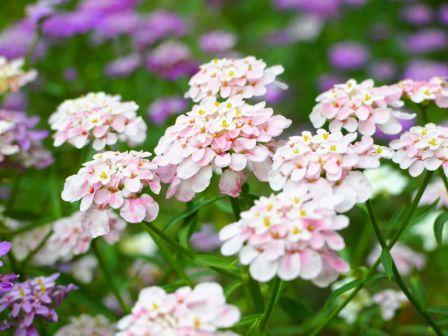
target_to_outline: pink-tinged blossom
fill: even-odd
[[[48,250],[58,259],[65,261],[72,259],[75,256],[87,252],[90,246],[92,239],[88,232],[82,223],[84,214],[81,212],[77,212],[72,215],[58,220],[53,225],[53,232],[46,245]],[[126,223],[117,215],[113,211],[108,212],[110,232],[103,237],[110,244],[117,242],[126,225]]]
[[[108,319],[101,315],[92,316],[87,314],[83,314],[76,317],[71,317],[69,323],[58,330],[55,334],[55,336],[75,336],[79,335],[92,336],[112,336],[115,334],[115,330],[114,326]]]
[[[448,108],[448,82],[444,78],[438,77],[433,77],[428,81],[416,81],[409,79],[401,81],[398,85],[403,91],[403,96],[409,99],[413,102],[418,104],[422,103],[423,104],[433,102],[440,108]]]
[[[401,274],[406,276],[410,274],[413,269],[421,270],[425,266],[426,260],[424,255],[413,250],[407,246],[400,243],[396,243],[390,251],[393,260],[398,270]],[[376,245],[374,249],[371,252],[368,257],[368,264],[370,265],[374,264],[376,260],[380,257],[381,251],[380,245]],[[382,266],[379,268],[382,269]]]
[[[84,214],[82,221],[84,227],[92,238],[110,233],[110,216],[108,212],[112,209],[119,209],[121,217],[129,223],[139,223],[143,221],[152,221],[157,217],[159,206],[150,195],[144,193],[143,189],[147,186],[157,195],[160,190],[160,182],[156,172],[157,166],[148,159],[151,153],[134,151],[126,152],[115,152],[109,151],[94,155],[93,160],[85,163],[78,173],[67,178],[62,193],[62,199],[69,202],[73,202],[81,200],[80,209]]]
[[[17,59],[10,61],[0,55],[0,94],[4,94],[10,92],[16,92],[23,86],[34,80],[37,76],[37,72],[34,70],[24,71],[22,68],[24,64],[24,59]]]
[[[420,201],[419,205],[428,205],[433,204],[438,199],[438,208],[444,207],[448,209],[448,192],[446,186],[440,178],[433,182],[428,185],[425,190]]]
[[[352,79],[343,84],[338,84],[328,91],[323,93],[316,98],[317,104],[310,115],[310,120],[315,128],[320,128],[329,120],[329,127],[331,131],[339,131],[343,128],[350,132],[354,132],[357,130],[364,135],[373,135],[377,128],[387,134],[395,134],[400,132],[402,127],[398,119],[411,119],[415,116],[395,110],[404,104],[400,99],[403,90],[396,86],[387,86],[375,87],[373,80],[366,80],[358,84],[355,80]]]
[[[206,252],[207,251],[213,251],[221,245],[221,242],[217,233],[214,225],[210,223],[201,224],[201,229],[197,232],[196,232],[191,236],[190,241],[191,245],[197,250]]]
[[[219,96],[222,98],[231,98],[237,96],[241,96],[241,98],[248,98],[265,95],[267,91],[266,87],[270,84],[274,84],[286,88],[285,84],[276,81],[276,77],[284,71],[283,67],[279,65],[268,67],[264,61],[259,60],[252,56],[239,59],[216,59],[200,66],[199,72],[192,77],[189,82],[190,87],[185,96],[192,99],[194,102],[198,102],[208,97],[215,96]]]
[[[214,54],[218,55],[233,48],[236,44],[237,39],[235,35],[229,32],[217,30],[211,31],[201,36],[200,41],[200,46],[203,51],[207,53]]]
[[[387,148],[375,145],[372,138],[364,135],[360,141],[356,141],[357,133],[349,133],[344,135],[340,132],[334,132],[330,133],[320,128],[315,135],[307,131],[302,132],[300,136],[293,136],[283,145],[277,148],[273,156],[273,164],[269,176],[269,182],[272,189],[276,191],[283,189],[293,189],[308,184],[314,184],[325,195],[328,191],[333,193],[339,200],[336,210],[343,212],[348,210],[358,203],[364,202],[370,198],[372,190],[367,178],[362,174],[361,170],[378,168],[380,164],[380,158],[389,156],[392,152]]]
[[[67,142],[77,148],[81,148],[93,141],[93,148],[97,150],[102,150],[107,146],[113,145],[118,141],[123,141],[132,146],[140,144],[145,140],[147,127],[142,118],[137,116],[138,105],[133,102],[122,102],[119,95],[113,96],[100,92],[98,93],[90,93],[81,97],[64,101],[50,117],[49,122],[52,130],[56,131],[54,135],[54,146],[58,147]]]
[[[247,177],[246,167],[250,168],[260,180],[266,181],[266,175],[269,168],[270,142],[285,130],[292,122],[281,115],[273,115],[273,109],[265,107],[265,102],[250,106],[241,100],[229,99],[220,103],[215,98],[210,98],[193,107],[192,111],[179,116],[176,120],[175,125],[168,127],[155,149],[156,156],[154,160],[159,166],[159,173],[163,183],[170,183],[167,193],[168,198],[175,196],[178,200],[186,202],[192,199],[196,194],[205,190],[209,185],[213,172],[221,173],[219,187],[221,192],[234,197],[238,196]]]
[[[157,74],[163,78],[169,80],[175,80],[183,76],[190,75],[196,72],[197,68],[196,64],[193,60],[190,50],[187,45],[177,41],[165,41],[149,53],[147,60],[147,69]]]
[[[156,124],[163,124],[171,115],[175,115],[185,111],[187,107],[187,101],[183,98],[179,96],[169,96],[167,97],[160,98],[152,103],[148,108],[148,116],[151,121]]]
[[[28,117],[24,112],[4,110],[0,109],[0,164],[4,166],[11,166],[17,168],[26,167],[24,168],[32,167],[40,169],[49,166],[53,160],[51,153],[43,147],[43,139],[47,137],[48,133],[47,131],[33,129],[39,121],[39,117]]]
[[[414,177],[419,176],[424,170],[435,171],[441,166],[448,177],[448,128],[430,123],[423,126],[417,126],[410,128],[410,130],[402,134],[399,139],[393,140],[390,144],[390,148],[396,151],[392,158],[393,161],[399,165],[401,169],[409,169],[409,174]]]
[[[383,320],[387,321],[391,320],[394,316],[396,311],[402,307],[403,303],[408,301],[404,293],[400,291],[390,289],[386,289],[376,294],[372,298],[372,302],[378,304],[380,307],[381,315]]]
[[[250,274],[256,281],[265,282],[270,280],[277,275],[281,279],[287,281],[295,279],[299,277],[311,281],[318,286],[325,287],[335,280],[340,273],[346,273],[349,269],[348,264],[336,253],[345,247],[344,241],[337,231],[348,226],[349,221],[346,216],[336,214],[332,207],[331,200],[323,200],[313,197],[306,187],[258,199],[252,208],[242,213],[239,221],[226,226],[220,231],[220,239],[224,242],[221,248],[221,253],[225,256],[239,254],[240,262],[244,265],[249,265]]]
[[[9,291],[13,288],[14,284],[14,282],[17,278],[18,276],[14,274],[0,274],[0,296]],[[0,241],[0,257],[2,257],[6,255],[11,249],[11,243],[7,241]],[[3,266],[3,263],[0,259],[0,267]]]
[[[16,329],[15,335],[38,335],[36,328],[33,324],[36,318],[41,318],[48,322],[58,322],[58,316],[54,308],[59,305],[69,292],[76,289],[76,286],[72,285],[65,286],[59,285],[55,282],[60,275],[56,273],[48,277],[40,276],[21,283],[16,283],[12,290],[3,295],[0,299],[0,312],[8,310],[8,320],[3,322],[2,328],[5,330],[12,328]]]
[[[240,320],[240,313],[237,307],[226,303],[223,289],[218,283],[200,283],[193,288],[187,287],[178,288],[174,293],[169,294],[159,287],[147,287],[140,292],[138,300],[134,306],[131,313],[120,320],[117,325],[119,331],[116,336],[127,336],[146,335],[150,336],[163,335],[210,336],[230,335],[226,332],[221,332],[217,329],[231,327]]]

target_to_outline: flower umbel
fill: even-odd
[[[24,59],[17,59],[9,61],[4,57],[0,56],[0,94],[11,92],[16,92],[23,86],[32,81],[37,77],[37,73],[34,69],[27,72],[22,69],[24,63]]]

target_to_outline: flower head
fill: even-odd
[[[382,318],[386,321],[391,320],[394,316],[396,311],[401,307],[403,303],[408,301],[404,293],[400,291],[390,289],[386,289],[376,294],[372,297],[372,301],[380,306],[381,314]]]
[[[433,171],[442,166],[445,173],[448,177],[448,128],[430,123],[423,126],[417,126],[413,127],[408,131],[402,134],[399,139],[393,140],[390,144],[390,148],[396,151],[392,158],[394,162],[399,164],[401,169],[409,169],[409,174],[414,177],[418,176],[425,170]]]
[[[195,194],[203,191],[208,187],[213,171],[222,172],[219,184],[221,192],[236,198],[239,193],[246,179],[245,169],[248,165],[260,179],[265,179],[264,175],[267,169],[267,160],[271,154],[268,146],[272,139],[280,135],[284,129],[290,125],[291,121],[280,115],[273,115],[272,109],[265,107],[265,103],[250,105],[238,99],[230,99],[220,102],[213,98],[209,98],[194,106],[192,111],[178,117],[174,125],[166,129],[165,135],[161,137],[155,149],[156,156],[154,160],[160,167],[159,171],[162,181],[170,184],[166,197],[175,196],[178,200],[185,201],[191,200]]]
[[[8,320],[4,322],[4,327],[9,328],[16,328],[16,335],[38,335],[33,323],[35,318],[40,317],[50,322],[55,322],[59,319],[54,308],[58,306],[68,293],[77,287],[73,285],[64,286],[56,285],[56,280],[60,274],[54,274],[48,277],[40,276],[21,283],[16,283],[12,290],[0,297],[0,311],[9,310],[8,316]]]
[[[1,295],[7,292],[13,288],[14,282],[18,276],[14,274],[0,274],[0,295]],[[0,257],[2,257],[8,253],[10,251],[11,247],[11,243],[7,241],[0,241]],[[0,263],[0,267],[3,266],[3,262],[1,260]]]
[[[374,145],[372,137],[363,136],[361,140],[356,142],[357,133],[349,133],[344,135],[340,132],[328,132],[320,128],[315,135],[305,130],[300,136],[293,136],[283,145],[277,148],[273,156],[273,162],[272,169],[269,173],[269,182],[272,189],[277,190],[293,188],[306,184],[315,184],[321,188],[326,186],[324,194],[331,189],[340,199],[340,204],[335,208],[339,211],[348,211],[355,203],[364,202],[371,197],[371,188],[367,179],[359,170],[370,169],[379,167],[379,160],[382,156],[386,156],[391,150]]]
[[[130,145],[136,145],[142,143],[146,137],[146,125],[141,117],[138,117],[136,113],[138,106],[133,102],[122,102],[120,95],[113,96],[100,92],[98,93],[91,93],[76,99],[71,99],[64,101],[50,117],[49,122],[52,129],[56,131],[54,135],[54,145],[59,146],[66,142],[71,144],[78,148],[82,148],[92,141],[94,149],[99,150],[104,149],[106,145],[113,145],[119,140],[126,142]]]
[[[119,321],[117,326],[119,331],[116,336],[151,335],[177,335],[200,336],[212,336],[225,335],[217,329],[232,327],[240,318],[240,313],[237,307],[227,304],[222,287],[216,283],[202,283],[193,288],[185,287],[177,289],[174,293],[169,294],[159,287],[147,287],[140,292],[138,300],[132,309],[132,313]]]
[[[395,134],[400,132],[402,127],[398,119],[411,119],[415,116],[405,113],[399,112],[394,108],[401,107],[403,103],[400,99],[403,90],[396,86],[387,86],[375,87],[373,80],[367,80],[358,84],[355,80],[351,79],[344,84],[337,84],[331,89],[318,96],[316,100],[318,104],[314,108],[310,115],[310,119],[314,127],[318,128],[323,126],[329,120],[329,127],[331,131],[339,131],[343,128],[350,132],[358,131],[364,135],[373,135],[377,127],[386,134]]]
[[[200,70],[189,80],[190,88],[185,96],[192,99],[194,102],[198,102],[208,97],[215,96],[219,96],[225,99],[230,97],[241,96],[241,98],[250,98],[256,96],[262,96],[266,94],[266,86],[272,83],[277,84],[285,88],[285,85],[276,81],[277,75],[283,73],[283,67],[279,65],[271,67],[266,67],[266,63],[251,56],[240,59],[216,59],[200,66]]]
[[[222,255],[231,255],[239,253],[240,262],[245,265],[250,265],[249,270],[252,277],[258,281],[265,282],[276,276],[284,280],[292,280],[299,277],[310,281],[323,288],[336,279],[339,273],[348,272],[348,264],[335,253],[344,248],[344,241],[337,231],[346,227],[349,221],[347,217],[335,213],[330,203],[312,197],[311,193],[304,187],[293,192],[286,192],[258,199],[252,208],[242,213],[239,221],[226,226],[220,231],[220,237],[224,242],[221,248]]]
[[[110,151],[94,155],[93,160],[85,163],[78,173],[67,178],[62,195],[63,200],[71,202],[81,200],[80,211],[85,212],[82,221],[87,231],[93,238],[110,232],[110,217],[107,210],[114,209],[120,209],[120,214],[122,218],[131,223],[138,223],[142,221],[153,221],[157,216],[159,207],[152,197],[144,192],[144,188],[148,186],[154,194],[160,192],[160,183],[156,172],[157,166],[148,159],[151,153],[134,151],[126,152],[115,152]]]
[[[0,56],[0,94],[17,91],[23,86],[32,81],[36,78],[37,74],[36,70],[31,70],[27,72],[22,69],[24,63],[24,59],[17,59],[9,61],[4,57]]]
[[[420,201],[419,205],[429,205],[438,200],[438,208],[444,207],[448,207],[448,192],[443,181],[439,178],[433,182],[428,184],[424,192]]]
[[[112,336],[114,335],[114,327],[104,316],[100,315],[93,316],[85,314],[75,317],[70,317],[70,323],[61,328],[56,332],[55,336],[74,336],[79,335]]]
[[[440,77],[433,77],[428,81],[416,81],[409,79],[402,81],[397,85],[402,88],[404,97],[409,98],[412,102],[420,104],[421,103],[425,104],[433,101],[438,107],[443,108],[448,108],[448,82],[444,79]]]

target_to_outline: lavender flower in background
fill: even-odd
[[[190,241],[193,247],[197,250],[203,252],[208,252],[216,250],[222,243],[219,238],[219,236],[215,229],[215,225],[208,223],[201,225],[201,230],[197,232],[192,235]]]
[[[14,281],[16,280],[18,276],[14,274],[0,274],[0,295],[4,294],[12,289],[14,285]],[[10,251],[11,247],[11,243],[7,241],[0,241],[0,257],[4,256]],[[3,266],[3,263],[0,259],[0,267]]]
[[[63,2],[65,0],[40,0],[35,3],[28,5],[26,8],[26,13],[28,20],[34,24],[36,24],[49,17],[55,13],[55,6]]]
[[[6,110],[21,111],[26,110],[28,106],[28,103],[27,98],[25,94],[19,91],[17,92],[9,93],[4,99],[2,103],[1,108]]]
[[[168,80],[175,80],[183,76],[191,75],[197,71],[197,65],[192,61],[190,49],[183,43],[176,41],[166,41],[161,44],[148,55],[147,62],[147,68],[151,71]]]
[[[167,37],[177,37],[185,35],[188,30],[187,26],[183,19],[176,14],[162,10],[158,10],[145,17],[141,17],[140,20],[139,25],[133,35],[134,44],[138,50],[143,51],[146,47]]]
[[[427,53],[436,51],[441,50],[447,48],[448,44],[448,37],[445,31],[437,29],[424,29],[412,35],[407,38],[404,43],[404,48],[407,52],[412,53]]]
[[[31,22],[24,20],[17,22],[1,32],[0,35],[0,56],[3,56],[9,59],[21,58],[26,56],[35,36],[35,26]],[[44,43],[40,42],[36,47],[34,57],[41,57],[45,52],[46,48]]]
[[[97,35],[99,40],[110,39],[118,36],[124,34],[131,34],[137,30],[140,20],[139,16],[136,12],[130,11],[123,11],[109,14],[104,16],[103,15],[99,16],[94,26],[94,29]]]
[[[68,82],[74,81],[78,79],[78,73],[76,69],[72,67],[65,69],[64,73],[64,77]]]
[[[356,70],[362,68],[369,59],[370,55],[368,49],[359,43],[349,41],[345,41],[336,44],[332,46],[329,53],[329,57],[331,65],[336,69],[343,70]]]
[[[406,120],[404,119],[400,119],[398,120],[402,127],[402,131],[398,134],[386,134],[383,132],[378,128],[374,136],[377,140],[378,139],[384,140],[388,142],[392,140],[400,138],[400,135],[404,132],[408,130],[415,125],[416,122],[415,119]]]
[[[439,19],[442,24],[448,25],[448,4],[444,5],[442,5],[439,9]]]
[[[392,61],[384,60],[381,60],[373,62],[369,65],[369,72],[372,77],[377,80],[385,82],[390,81],[396,78],[397,72],[397,68],[396,64]]]
[[[284,100],[287,94],[285,90],[277,85],[268,85],[266,89],[268,90],[263,98],[263,100],[264,100],[269,104],[274,105],[279,103]]]
[[[152,103],[148,108],[148,116],[151,121],[156,124],[163,124],[166,120],[166,119],[172,115],[181,113],[185,111],[187,107],[187,101],[180,96],[170,96],[161,98]]]
[[[422,3],[411,4],[406,6],[402,11],[402,18],[406,21],[411,24],[418,25],[425,25],[431,22],[433,18],[433,12],[430,6]]]
[[[210,54],[217,55],[222,55],[222,53],[231,49],[236,45],[237,39],[235,34],[228,32],[220,30],[215,30],[207,33],[201,36],[200,41],[200,46],[203,51]]]
[[[137,54],[131,54],[126,56],[119,58],[107,64],[105,72],[109,77],[127,77],[133,73],[137,69],[141,63],[141,57]]]
[[[328,74],[323,74],[319,76],[318,83],[318,87],[320,91],[327,91],[329,90],[336,84],[345,82],[346,80],[345,78],[339,75],[335,74],[327,73]]]
[[[422,60],[415,60],[408,63],[404,72],[401,78],[407,78],[417,80],[428,80],[434,76],[447,77],[448,75],[448,63],[428,60],[420,59]]]
[[[82,0],[79,6],[79,11],[89,12],[93,12],[104,15],[125,11],[128,11],[133,9],[142,1],[138,0]]]
[[[2,330],[13,328],[17,329],[15,335],[38,335],[33,323],[36,318],[40,317],[49,322],[57,322],[58,316],[54,308],[59,305],[69,292],[76,289],[76,286],[72,285],[65,286],[57,285],[55,281],[60,275],[56,273],[48,277],[40,276],[21,283],[16,283],[12,289],[0,298],[0,312],[8,309],[8,320],[3,321]]]
[[[94,28],[96,23],[97,19],[96,13],[82,12],[76,12],[60,13],[56,14],[48,19],[43,23],[42,29],[45,34],[51,37],[56,38],[65,38],[73,36],[78,34],[82,34],[87,32]]]

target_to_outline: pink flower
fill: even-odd
[[[54,135],[54,146],[61,146],[64,142],[68,142],[77,148],[82,148],[93,140],[93,148],[97,150],[102,150],[107,146],[114,145],[118,140],[126,142],[132,146],[142,143],[146,137],[146,125],[142,118],[137,116],[136,112],[139,107],[133,102],[121,102],[121,97],[117,95],[113,96],[100,92],[98,93],[90,93],[79,98],[66,100],[62,104],[58,106],[57,111],[50,116],[49,121],[51,128],[56,131]]]
[[[273,156],[273,165],[268,177],[271,188],[276,191],[290,188],[294,189],[306,184],[313,184],[315,193],[320,189],[319,194],[323,196],[329,193],[339,199],[336,210],[342,212],[347,211],[357,203],[364,202],[371,197],[372,190],[366,177],[360,171],[364,169],[373,169],[379,167],[380,163],[379,159],[383,156],[387,156],[391,151],[386,148],[374,145],[373,140],[370,136],[363,136],[361,140],[356,142],[357,133],[349,133],[344,135],[340,132],[334,132],[330,133],[320,128],[315,135],[307,131],[302,132],[300,136],[293,136],[283,145],[277,148]]]
[[[391,320],[394,316],[396,311],[401,307],[403,303],[408,301],[404,293],[400,291],[390,289],[386,289],[376,294],[372,297],[372,301],[380,306],[381,314],[382,318],[386,321]]]
[[[438,208],[444,207],[448,207],[448,193],[443,181],[439,178],[433,182],[428,185],[425,190],[420,201],[419,205],[429,205],[438,200]]]
[[[112,323],[108,321],[108,319],[101,315],[92,316],[87,314],[83,314],[76,317],[70,317],[70,322],[61,328],[56,332],[55,336],[70,336],[79,335],[112,336],[114,335],[114,327]]]
[[[323,93],[316,98],[317,104],[310,115],[310,119],[315,128],[321,128],[328,120],[330,131],[339,131],[343,128],[350,132],[354,132],[357,130],[364,135],[373,135],[378,128],[386,134],[396,134],[400,132],[402,127],[398,119],[411,119],[416,116],[397,111],[396,108],[400,107],[404,104],[400,99],[402,91],[398,86],[387,86],[375,87],[373,80],[366,80],[358,84],[355,80],[351,79],[344,84],[338,84],[328,91]]]
[[[297,190],[259,198],[252,208],[242,213],[239,221],[226,226],[220,231],[220,239],[224,242],[220,250],[223,255],[230,255],[239,254],[240,262],[244,265],[248,265],[251,276],[257,281],[266,282],[276,276],[286,281],[295,279],[299,277],[310,281],[323,288],[336,279],[340,273],[347,272],[349,268],[346,262],[338,256],[337,252],[344,248],[344,239],[336,232],[348,226],[349,221],[346,216],[336,214],[330,202],[315,198],[305,187]]]
[[[171,183],[167,192],[167,198],[174,196],[181,201],[190,201],[196,193],[204,191],[209,185],[213,171],[221,173],[219,185],[220,191],[233,197],[238,196],[246,179],[246,166],[250,168],[260,180],[266,180],[266,175],[269,165],[269,158],[271,154],[269,147],[271,141],[290,125],[291,121],[279,115],[273,115],[272,109],[265,107],[265,103],[250,105],[238,99],[230,99],[220,102],[213,98],[209,98],[194,106],[192,111],[178,117],[174,125],[167,128],[165,135],[161,137],[155,149],[156,156],[154,160],[159,166],[159,175],[164,183]]]
[[[161,287],[148,287],[141,291],[137,302],[134,306],[131,313],[120,320],[117,325],[119,331],[116,336],[155,335],[207,336],[230,335],[218,331],[219,328],[227,328],[233,326],[240,318],[240,313],[237,307],[227,304],[222,287],[216,283],[201,283],[194,288],[184,287],[177,289],[173,294],[167,294]]]
[[[400,82],[398,85],[403,91],[404,96],[410,99],[412,102],[420,104],[421,103],[427,103],[433,100],[437,106],[441,108],[448,108],[448,82],[444,79],[440,77],[433,77],[428,81],[415,81],[411,79],[408,79]]]
[[[288,87],[284,84],[276,81],[276,77],[283,72],[283,67],[279,65],[267,68],[265,62],[258,60],[252,56],[239,59],[215,59],[208,63],[201,65],[199,72],[192,77],[189,83],[190,87],[185,96],[192,99],[194,102],[198,102],[208,97],[215,96],[219,96],[224,99],[239,96],[242,98],[248,98],[265,95],[267,91],[266,86],[272,83],[284,88]]]
[[[400,243],[396,243],[390,251],[390,253],[399,272],[403,275],[409,275],[414,268],[419,270],[423,268],[426,262],[425,256]],[[380,255],[381,251],[381,247],[377,244],[368,257],[368,264],[371,265],[375,262]]]
[[[157,217],[159,205],[147,194],[143,193],[143,189],[147,186],[156,194],[160,192],[160,182],[156,172],[157,166],[147,159],[151,153],[134,151],[126,152],[115,152],[109,151],[94,155],[93,160],[85,163],[78,173],[67,178],[62,195],[62,199],[69,202],[81,200],[80,210],[84,213],[82,222],[90,236],[94,238],[98,236],[108,234],[110,230],[110,223],[108,211],[112,209],[120,209],[120,214],[122,218],[131,223],[138,223],[142,221],[152,221]]]
[[[397,151],[392,158],[394,162],[399,164],[401,169],[409,169],[409,174],[414,177],[419,176],[425,169],[431,171],[437,170],[439,167],[443,167],[446,176],[448,173],[448,128],[429,123],[424,126],[417,126],[413,127],[408,131],[402,134],[399,139],[393,140],[390,144],[390,148]]]
[[[4,57],[0,56],[0,94],[4,94],[10,92],[14,92],[18,91],[21,87],[32,81],[37,77],[37,73],[35,70],[31,70],[26,73],[22,68],[24,64],[24,59],[17,59],[9,61]]]

